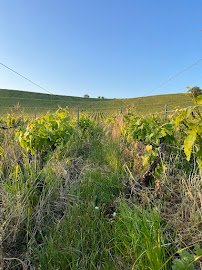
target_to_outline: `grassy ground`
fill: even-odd
[[[24,116],[34,116],[35,111],[35,107],[37,107],[37,114],[39,115],[44,114],[48,111],[55,112],[59,106],[64,107],[68,106],[70,110],[76,112],[78,105],[81,110],[93,113],[99,112],[103,112],[104,114],[120,112],[122,107],[124,112],[128,107],[133,106],[134,110],[139,114],[145,114],[157,112],[164,112],[165,108],[165,104],[168,104],[168,110],[173,110],[178,106],[181,108],[194,105],[192,101],[189,97],[184,94],[175,94],[154,96],[141,98],[127,99],[101,99],[85,98],[65,96],[61,96],[45,94],[28,92],[23,91],[11,90],[0,89],[0,116],[2,117],[6,115],[11,109],[15,105],[19,102],[21,106],[20,111],[24,111]]]
[[[195,162],[193,158],[191,166],[180,149],[173,149],[166,153],[166,164],[168,169],[153,186],[145,187],[139,182],[138,157],[141,153],[142,146],[129,144],[119,138],[113,139],[105,134],[102,126],[96,124],[91,129],[84,132],[80,129],[80,138],[73,136],[67,145],[58,147],[47,159],[42,170],[36,173],[34,160],[23,152],[14,136],[14,130],[1,131],[1,153],[0,211],[1,231],[0,260],[2,269],[84,269],[125,269],[150,269],[154,270],[167,269],[181,269],[174,268],[173,259],[180,258],[176,253],[178,249],[186,248],[190,254],[194,254],[193,245],[199,243],[202,235],[200,226],[201,212],[200,198],[201,176],[194,166]],[[197,264],[195,269],[200,269],[200,263]]]

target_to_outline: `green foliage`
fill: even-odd
[[[197,104],[201,105],[202,103],[202,95],[198,95],[200,96],[197,96],[196,100]]]
[[[25,123],[25,121],[23,121],[23,119],[22,115],[21,115],[17,117],[12,113],[12,114],[10,113],[8,114],[7,115],[7,119],[6,124],[7,128],[10,128],[19,126]]]
[[[169,269],[164,264],[166,255],[166,251],[164,247],[163,233],[161,227],[160,213],[158,211],[150,209],[151,210],[138,209],[136,205],[132,208],[128,206],[125,202],[121,202],[119,208],[119,212],[114,224],[114,231],[115,245],[117,252],[122,254],[126,262],[133,265],[132,269],[142,270],[143,269],[149,269],[153,270],[162,269]]]
[[[190,131],[188,136],[186,138],[184,142],[184,150],[187,157],[188,162],[190,159],[191,154],[194,143],[197,137],[197,133],[195,132]]]
[[[159,156],[161,156],[162,147],[162,143],[167,144],[176,143],[175,135],[175,131],[173,128],[173,124],[169,122],[165,121],[158,116],[155,115],[143,117],[131,114],[129,114],[124,117],[123,129],[122,130],[123,137],[126,137],[129,141],[132,137],[135,142],[140,142],[145,145],[145,153],[142,157],[142,166],[150,166],[151,162],[155,160]],[[156,176],[158,177],[160,176],[159,171],[163,171],[163,165],[161,161],[159,161],[156,170]]]
[[[119,196],[122,189],[122,186],[120,180],[117,176],[112,174],[110,175],[103,175],[100,170],[96,170],[86,174],[82,181],[79,188],[77,188],[77,196],[84,201],[91,201],[95,203],[95,205],[99,206],[103,205],[112,201],[117,197]]]
[[[198,159],[199,165],[201,168],[202,164],[202,118],[199,107],[199,105],[194,107],[181,110],[177,110],[174,116],[170,117],[169,121],[162,120],[160,117],[154,115],[152,116],[140,117],[136,115],[129,114],[124,117],[123,131],[122,132],[123,136],[129,139],[132,137],[135,142],[141,142],[146,145],[146,154],[142,157],[143,161],[143,165],[150,164],[159,153],[161,143],[168,145],[174,144],[179,147],[183,147],[186,156],[188,161],[189,161],[192,153],[195,152]],[[201,103],[201,96],[198,96],[198,102]]]
[[[43,244],[33,248],[35,248],[35,252],[37,256],[37,268],[44,270],[59,269],[63,270],[66,269],[76,270],[81,269],[87,269],[91,270],[100,269],[112,270],[115,269],[115,264],[110,251],[110,241],[109,226],[110,228],[109,222],[105,219],[104,214],[100,209],[96,210],[94,205],[89,203],[84,203],[80,205],[75,205],[68,209],[66,215],[61,222],[57,221],[50,229],[49,236],[43,237]]]
[[[48,110],[53,114],[58,108],[58,106],[64,107],[68,106],[70,109],[70,113],[75,113],[79,105],[81,110],[85,110],[91,112],[95,109],[105,113],[111,114],[120,112],[120,107],[124,108],[133,105],[135,106],[135,109],[138,114],[144,114],[160,112],[164,111],[165,104],[169,104],[168,105],[169,110],[173,110],[176,106],[180,106],[182,108],[193,105],[192,100],[187,96],[183,94],[176,94],[164,95],[145,97],[140,100],[135,98],[129,99],[102,99],[88,98],[65,96],[53,95],[21,91],[13,90],[9,90],[1,89],[0,94],[0,100],[1,116],[6,116],[9,110],[8,107],[13,107],[16,103],[20,102],[21,108],[24,112],[23,116],[34,117],[35,111],[35,107],[37,107],[37,116],[41,116],[46,114]]]
[[[197,244],[195,247],[195,253],[197,254],[191,254],[185,250],[181,250],[177,252],[180,254],[180,259],[175,259],[173,262],[172,269],[175,270],[195,270],[194,265],[202,256],[202,250]]]
[[[195,153],[196,151],[196,156],[198,159],[199,165],[201,168],[202,164],[202,136],[201,138],[202,130],[202,117],[198,106],[194,106],[196,107],[186,109],[178,112],[177,114],[178,115],[173,118],[172,122],[174,126],[179,132],[181,136],[181,137],[184,141],[184,151],[187,157],[188,162],[189,161],[194,148]]]
[[[162,182],[155,189],[139,188],[138,177],[126,164],[136,162],[132,149],[135,145],[140,146],[143,166],[149,166],[153,160],[159,159],[162,144],[177,148],[181,159],[183,147],[191,168],[192,156],[196,154],[200,163],[201,155],[201,119],[199,106],[181,111],[176,111],[175,115],[166,121],[157,115],[142,117],[133,114],[132,110],[125,118],[116,113],[104,122],[111,130],[111,134],[114,126],[121,133],[120,140],[112,140],[103,129],[103,125],[81,114],[79,126],[79,138],[74,136],[78,120],[70,118],[67,110],[60,109],[54,114],[50,113],[35,120],[29,120],[27,127],[23,125],[17,133],[13,151],[10,156],[5,154],[5,150],[2,145],[1,152],[0,215],[1,225],[10,250],[18,253],[15,257],[40,269],[104,269],[108,270],[123,269],[171,269],[170,251],[174,253],[173,248],[175,241],[174,235],[164,231],[164,224],[171,215],[167,212],[167,201],[174,202],[177,210],[181,212],[184,206],[179,202],[187,190],[180,191],[182,180],[177,181],[177,201],[172,198],[164,188],[168,183],[168,188],[175,192],[175,179],[171,182],[165,182],[161,173],[166,171],[165,164],[161,163],[154,173]],[[180,258],[173,260],[173,269],[194,269],[194,264],[202,254],[200,248],[196,246],[196,255],[181,251]],[[24,153],[23,149],[33,154],[37,149],[39,153],[48,152],[50,159],[44,166],[42,170],[35,171],[34,160]],[[5,133],[5,145],[15,136],[12,128]],[[196,194],[193,198],[196,203],[191,211],[191,215],[200,203],[196,187]],[[144,204],[148,198],[155,207],[160,201],[159,211]],[[9,119],[8,126],[12,127],[16,122],[12,114]],[[16,243],[17,248],[13,248],[13,243],[20,234],[20,241]],[[96,112],[96,120],[102,118],[103,114]],[[174,168],[176,159],[170,158]],[[176,179],[181,179],[180,169]],[[161,220],[160,209],[163,214],[164,221]],[[198,96],[196,100],[200,103],[202,98]],[[165,153],[174,154],[169,149]],[[109,101],[99,100],[102,104]],[[134,205],[135,199],[140,205]],[[9,132],[13,135],[7,138]],[[57,150],[52,152],[56,146]],[[192,181],[188,187],[193,185]],[[197,211],[197,220],[199,215]]]
[[[28,125],[26,129],[15,133],[19,140],[21,147],[25,149],[27,152],[31,151],[31,154],[34,154],[35,150],[44,151],[48,151],[55,148],[58,145],[67,143],[74,132],[71,122],[66,109],[60,109],[54,114],[48,114],[34,121],[33,119]]]
[[[197,86],[191,88],[190,87],[186,87],[190,90],[187,91],[187,94],[191,94],[192,97],[195,102],[196,100],[196,98],[200,95],[202,95],[202,89],[201,89]]]
[[[81,130],[83,134],[84,130],[93,128],[94,127],[94,123],[93,119],[90,118],[84,115],[81,115],[79,121],[79,127]]]
[[[127,123],[125,129],[126,135],[127,133],[129,137],[134,137],[132,138],[136,141],[141,141],[147,144],[152,144],[154,148],[155,147],[158,147],[162,142],[167,143],[173,142],[174,140],[174,132],[172,124],[169,123],[162,120],[158,117],[153,115],[154,116],[150,116],[144,117],[134,116],[130,117],[126,116]]]

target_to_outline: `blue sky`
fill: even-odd
[[[146,0],[140,1],[130,0],[24,0],[0,0],[0,61],[44,87],[54,94],[59,94],[77,96],[82,96],[87,93],[92,97],[103,96],[107,98],[124,98],[143,96],[163,82],[198,60],[202,58],[202,0],[172,0],[166,1]],[[155,94],[184,93],[186,85],[192,87],[196,85],[202,88],[202,60],[200,63],[152,93]],[[44,92],[10,71],[0,66],[0,88],[25,90],[39,92]]]

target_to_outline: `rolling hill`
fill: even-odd
[[[192,99],[184,94],[171,94],[165,95],[149,96],[141,98],[119,99],[106,99],[86,98],[69,96],[65,96],[46,94],[16,90],[0,89],[0,116],[3,117],[13,109],[15,105],[19,102],[20,106],[19,111],[23,111],[25,116],[29,116],[34,115],[35,107],[37,107],[37,115],[41,115],[46,113],[48,111],[52,112],[57,110],[58,106],[64,107],[68,106],[71,112],[76,111],[79,105],[81,111],[91,112],[91,113],[99,111],[105,113],[115,113],[119,111],[123,108],[123,111],[132,106],[138,114],[146,114],[159,112],[163,112],[165,108],[165,104],[168,104],[168,111],[172,110],[179,106],[181,108],[193,105]]]

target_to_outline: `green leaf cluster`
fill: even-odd
[[[180,255],[180,259],[175,259],[173,262],[172,270],[195,270],[194,265],[202,256],[202,250],[197,244],[195,247],[195,253],[197,254],[190,254],[188,251],[184,250],[178,252]]]
[[[149,164],[159,155],[159,148],[161,143],[171,143],[175,141],[175,133],[173,129],[173,124],[163,120],[159,117],[154,115],[150,116],[143,117],[137,116],[131,114],[124,117],[124,122],[123,135],[129,139],[132,137],[135,142],[141,142],[146,145],[146,154],[142,156],[143,167]]]
[[[174,135],[173,128],[172,124],[160,119],[159,117],[153,115],[153,116],[142,117],[136,116],[128,117],[127,120],[127,124],[125,127],[127,131],[128,136],[132,136],[135,141],[141,141],[147,144],[151,144],[154,146],[152,147],[157,147],[163,142],[170,142],[174,141]]]
[[[85,129],[91,128],[94,124],[94,121],[90,118],[84,115],[81,115],[81,116],[79,120],[79,128],[83,131]]]
[[[21,114],[19,117],[15,117],[14,114],[9,114],[11,113],[7,114],[6,124],[7,128],[10,128],[18,126],[23,124],[24,122]]]
[[[58,145],[62,143],[67,143],[74,132],[74,130],[66,109],[59,109],[54,115],[49,113],[42,117],[37,119],[38,120],[33,120],[27,125],[26,129],[20,131],[16,133],[17,138],[18,137],[21,147],[25,149],[27,152],[31,152],[33,155],[36,149],[42,152],[52,150]]]
[[[202,135],[201,137],[202,131],[202,117],[201,115],[199,106],[196,106],[192,108],[188,108],[185,110],[179,111],[178,116],[174,117],[172,121],[176,128],[179,132],[184,141],[183,145],[186,156],[188,161],[189,161],[194,148],[196,155],[197,159],[198,158],[199,165],[201,168],[202,164]],[[202,96],[198,96],[198,98],[200,101]]]

